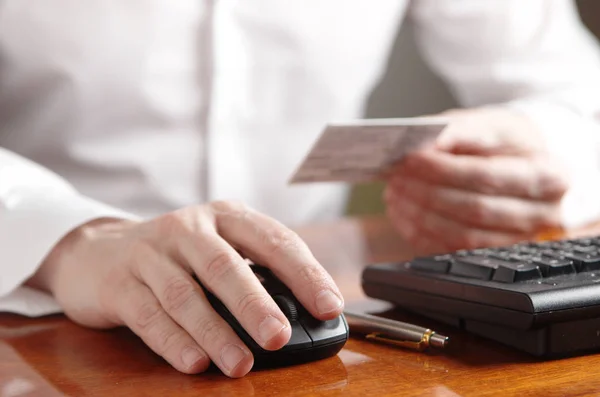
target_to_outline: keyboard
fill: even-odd
[[[414,258],[408,262],[371,264],[362,273],[362,286],[366,296],[390,302],[409,311],[437,320],[540,357],[556,357],[576,355],[600,350],[600,237],[545,242],[525,242],[505,247],[457,251],[449,254]]]

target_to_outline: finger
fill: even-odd
[[[167,314],[183,328],[208,354],[214,363],[227,375],[231,377],[240,377],[249,372],[253,364],[252,354],[229,325],[214,310],[207,299],[198,283],[177,264],[166,259],[163,263],[155,266],[141,266],[140,271],[140,277],[150,288]]]
[[[561,225],[560,209],[556,202],[533,201],[529,199],[490,195],[433,184],[411,178],[403,178],[400,182],[399,178],[392,184],[392,188],[396,195],[409,197],[427,210],[432,210],[446,217],[468,225],[485,229],[504,230],[509,232],[532,233],[542,230],[557,228]]]
[[[566,180],[556,167],[543,160],[527,159],[516,157],[486,157],[462,155],[456,155],[439,151],[420,151],[406,157],[397,168],[395,177],[400,178],[404,176],[427,181],[431,183],[487,194],[514,196],[539,200],[546,200],[553,201],[561,198],[567,188]]]
[[[136,281],[134,285],[128,289],[120,303],[116,308],[118,315],[129,328],[136,334],[156,353],[161,356],[179,371],[190,374],[202,372],[208,368],[210,361],[206,353],[198,345],[191,336],[175,323],[166,313],[148,287]]]
[[[454,109],[441,113],[440,116],[448,118],[448,126],[439,137],[436,143],[438,148],[455,153],[485,155],[529,155],[540,151],[540,138],[535,126],[531,125],[531,121],[518,113],[499,108],[489,107],[475,110],[469,109]],[[515,134],[514,131],[528,129],[531,133],[523,134]],[[481,132],[488,129],[487,133]]]
[[[291,336],[291,327],[288,320],[255,275],[247,263],[231,245],[218,235],[216,230],[210,230],[197,233],[184,233],[176,240],[176,250],[181,258],[193,269],[204,286],[211,290],[236,318],[242,326],[255,341],[266,350],[275,350],[285,346]]]
[[[531,235],[515,233],[502,232],[486,230],[469,226],[446,218],[433,211],[425,211],[421,209],[411,200],[405,197],[397,197],[393,205],[396,207],[396,211],[402,211],[405,217],[409,219],[416,228],[415,233],[424,233],[431,236],[438,241],[446,246],[450,251],[454,251],[462,249],[469,249],[509,245],[517,242],[531,239]]]
[[[318,262],[313,255],[308,247],[297,234],[273,219],[243,206],[233,208],[228,204],[224,206],[220,204],[214,207],[215,217],[220,234],[229,242],[233,244],[254,260],[270,268],[279,279],[288,286],[306,309],[314,316],[322,320],[335,318],[340,315],[343,309],[343,298],[332,278]]]
[[[425,232],[420,232],[416,229],[411,220],[404,215],[403,211],[396,206],[392,205],[388,205],[386,208],[386,213],[392,224],[401,236],[408,242],[412,252],[412,255],[431,255],[447,253],[452,250],[435,237]]]

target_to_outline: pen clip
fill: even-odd
[[[423,334],[420,341],[416,342],[409,341],[405,341],[391,338],[381,333],[373,333],[366,335],[366,339],[374,340],[376,341],[394,345],[419,351],[422,351],[429,347],[429,342],[430,338],[434,333],[434,331],[427,329]]]

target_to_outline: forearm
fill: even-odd
[[[0,148],[0,311],[13,311],[30,315],[45,314],[43,310],[29,310],[37,303],[30,300],[39,296],[40,291],[33,293],[24,293],[17,290],[31,277],[35,274],[41,264],[57,243],[72,230],[81,225],[94,219],[105,217],[133,217],[130,215],[81,195],[62,178],[48,170],[20,156]],[[31,285],[36,286],[35,280]]]

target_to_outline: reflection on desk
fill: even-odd
[[[201,375],[186,375],[179,373],[149,349],[127,329],[100,331],[85,329],[60,316],[33,319],[0,313],[0,397],[31,396],[85,396],[90,395],[129,396],[148,395],[171,396],[204,395],[234,396],[325,395],[475,396],[490,395],[513,396],[544,396],[593,395],[600,390],[600,379],[595,372],[600,366],[600,354],[539,363],[531,357],[495,343],[395,310],[386,303],[365,299],[360,289],[360,272],[366,263],[407,259],[412,255],[410,249],[401,242],[382,218],[349,219],[331,224],[317,225],[299,231],[312,248],[316,256],[330,271],[340,286],[350,309],[366,311],[432,328],[448,334],[452,340],[450,347],[443,351],[417,352],[352,338],[336,357],[298,366],[252,372],[242,379],[229,379],[214,368]]]

